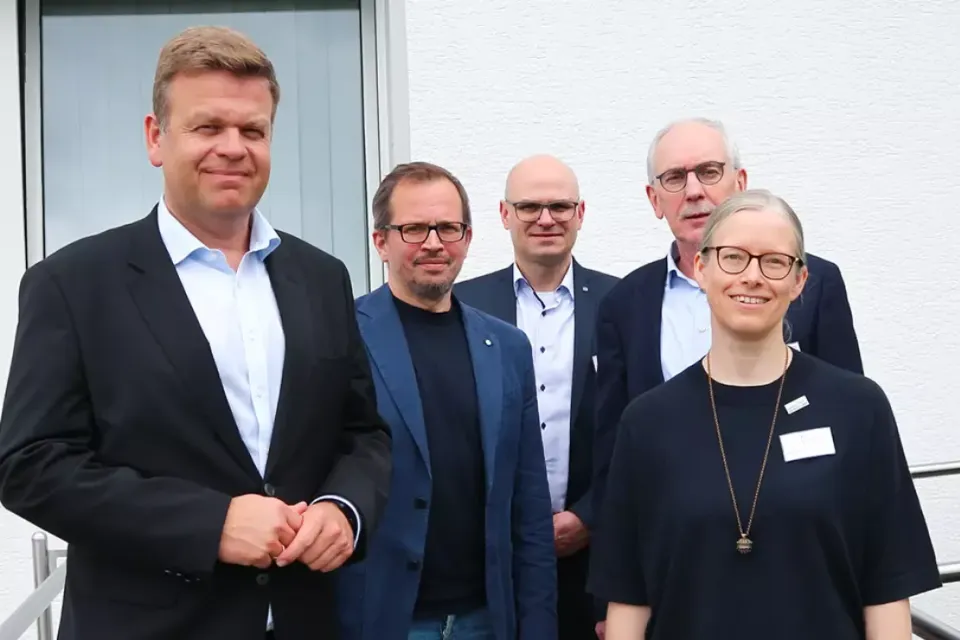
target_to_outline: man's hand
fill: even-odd
[[[589,532],[579,517],[570,511],[564,511],[553,515],[555,546],[556,552],[559,557],[565,557],[577,552],[587,545],[589,538]]]
[[[219,557],[222,562],[268,569],[275,557],[281,554],[286,546],[293,542],[302,522],[302,516],[307,506],[305,501],[291,506],[278,499],[252,494],[232,498],[225,519],[219,549]]]
[[[325,572],[333,571],[346,562],[354,551],[354,533],[347,519],[336,504],[328,501],[321,501],[308,507],[303,516],[303,523],[293,540],[277,558],[277,565],[281,567],[298,560],[307,565],[311,570]]]

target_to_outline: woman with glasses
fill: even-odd
[[[912,637],[908,598],[941,585],[927,526],[908,470],[890,403],[877,383],[787,347],[783,324],[788,305],[801,294],[807,279],[802,226],[788,203],[764,191],[744,191],[718,206],[707,222],[695,264],[696,277],[711,305],[712,345],[704,358],[667,382],[636,398],[622,414],[600,521],[592,543],[590,591],[609,604],[605,640],[767,640],[908,640]]]

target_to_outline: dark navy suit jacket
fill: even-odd
[[[592,505],[594,417],[595,417],[596,375],[593,357],[597,354],[595,339],[596,314],[599,302],[620,280],[616,277],[582,267],[574,260],[572,265],[575,301],[574,310],[574,353],[570,416],[571,420],[570,453],[566,508],[576,514],[588,528],[592,528],[594,521]],[[517,324],[513,265],[504,269],[457,284],[454,292],[463,302],[493,315],[513,325]]]
[[[498,640],[538,640],[557,637],[557,590],[552,514],[540,431],[531,348],[526,336],[518,329],[455,300],[461,306],[476,382],[486,480],[486,584],[488,607]],[[386,285],[357,300],[358,323],[371,361],[379,412],[393,430],[393,465],[389,500],[377,531],[368,542],[366,560],[340,570],[338,588],[343,640],[406,640],[416,601],[430,506],[433,479],[421,401],[411,357],[390,290]]]
[[[609,465],[613,452],[618,421],[629,401],[663,382],[661,362],[661,317],[668,263],[665,258],[640,267],[629,274],[601,301],[597,319],[598,367],[598,388],[596,434],[594,446],[594,510],[601,504]],[[836,264],[807,253],[809,275],[803,294],[787,309],[787,342],[798,342],[799,349],[852,372],[863,373],[862,361],[843,278]]]

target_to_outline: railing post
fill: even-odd
[[[50,575],[50,559],[47,536],[42,532],[37,532],[32,537],[32,554],[35,588],[39,587]],[[48,607],[37,620],[37,640],[53,640],[53,628],[51,607]]]

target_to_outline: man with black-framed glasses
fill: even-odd
[[[656,216],[667,223],[674,237],[666,257],[644,265],[627,275],[600,304],[597,322],[598,362],[598,393],[595,450],[594,511],[601,509],[609,463],[613,453],[620,416],[630,401],[692,365],[706,355],[711,343],[710,311],[704,294],[694,279],[693,264],[708,216],[722,201],[747,188],[747,174],[737,149],[720,122],[699,118],[673,122],[655,136],[648,153],[646,194]],[[808,253],[809,280],[802,296],[792,303],[787,315],[788,341],[792,347],[854,372],[862,373],[861,357],[843,277],[836,264]],[[753,258],[729,252],[719,257],[732,270],[736,262],[750,262]],[[760,262],[766,277],[777,274],[777,259],[768,256]]]
[[[595,399],[594,336],[597,304],[617,281],[615,277],[582,267],[571,255],[586,210],[573,169],[551,155],[537,155],[522,160],[509,172],[500,211],[502,224],[510,233],[514,250],[514,263],[503,269],[456,285],[455,292],[460,299],[522,329],[532,343],[541,431],[552,503],[555,545],[558,561],[558,601],[559,639],[564,640],[595,640],[595,615],[592,600],[586,592],[590,529],[593,524],[591,493]]]
[[[379,532],[371,541],[367,561],[341,572],[339,583],[343,640],[439,640],[450,637],[477,640],[539,640],[556,637],[556,567],[550,498],[540,432],[531,346],[521,331],[459,301],[451,290],[466,257],[472,236],[470,206],[463,184],[447,170],[434,164],[416,162],[400,165],[384,178],[373,199],[374,245],[389,271],[388,283],[356,301],[359,326],[371,362],[379,412],[391,427],[393,468],[389,497]]]

